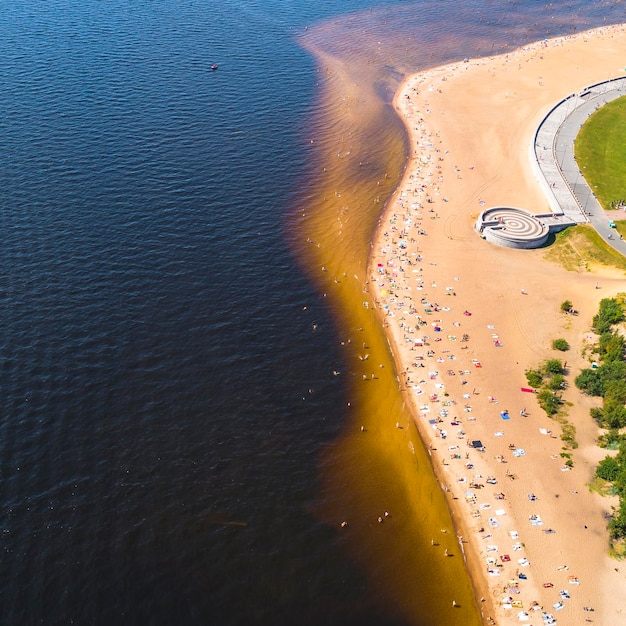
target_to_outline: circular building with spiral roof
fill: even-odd
[[[553,213],[535,215],[528,211],[517,207],[506,207],[502,206],[489,208],[481,212],[476,221],[475,228],[484,239],[493,243],[512,248],[527,249],[540,247],[546,243],[551,232],[555,232],[563,229],[573,223],[564,216]]]

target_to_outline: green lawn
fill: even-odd
[[[560,264],[567,270],[581,273],[593,270],[594,266],[614,267],[626,273],[626,258],[607,244],[589,223],[573,226],[556,234],[554,244],[545,249],[545,259]],[[626,221],[616,222],[618,234],[622,229],[626,234]]]
[[[626,95],[604,105],[586,121],[576,139],[574,148],[577,162],[588,183],[605,209],[611,208],[611,203],[618,200],[626,200]]]

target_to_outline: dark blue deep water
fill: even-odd
[[[318,20],[382,4],[365,0],[306,2],[295,0],[141,0],[0,2],[0,624],[274,625],[394,623],[353,564],[337,550],[335,532],[313,516],[320,450],[340,432],[345,404],[341,379],[328,374],[341,365],[330,312],[290,254],[288,220],[294,194],[308,184],[305,130],[316,105],[315,61],[297,45],[296,35]],[[579,24],[578,12],[594,23],[622,20],[622,3],[556,2],[552,11]],[[455,23],[456,3],[442,2],[437,9],[460,42],[479,22],[470,9]],[[504,17],[512,4],[519,19],[537,20],[537,2],[490,1],[476,6]],[[389,21],[401,5],[406,32],[419,38],[421,3],[414,3],[414,23],[406,24],[408,2],[388,3]]]

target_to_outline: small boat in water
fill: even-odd
[[[212,64],[210,69],[214,71],[218,69],[218,65],[216,64]]]

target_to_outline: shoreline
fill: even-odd
[[[592,446],[597,433],[588,414],[594,400],[580,397],[571,382],[584,362],[580,354],[584,341],[592,341],[586,330],[599,300],[619,290],[620,279],[607,272],[574,275],[543,260],[543,252],[499,248],[484,241],[473,230],[473,220],[483,207],[508,203],[539,213],[549,206],[528,162],[528,146],[541,117],[559,98],[617,72],[605,62],[626,51],[624,26],[612,26],[532,44],[503,55],[454,63],[405,78],[394,98],[394,106],[408,130],[410,153],[402,180],[380,217],[368,265],[369,288],[389,340],[407,404],[449,504],[470,573],[484,618],[493,617],[498,624],[517,623],[526,613],[531,623],[542,623],[541,612],[532,610],[533,602],[558,619],[615,623],[616,612],[626,606],[622,579],[609,558],[605,514],[610,508],[610,499],[591,494],[586,486],[601,455]],[[566,472],[561,457],[560,426],[543,414],[532,395],[519,391],[526,386],[524,370],[559,355],[550,350],[550,340],[566,335],[572,350],[562,356],[570,363],[565,399],[573,403],[567,418],[578,428],[581,448],[574,452],[574,470]],[[572,299],[581,314],[576,318],[564,317],[557,308],[564,299]],[[590,554],[566,548],[583,542]],[[484,451],[468,446],[470,441],[481,441]],[[605,288],[593,289],[599,275]]]

